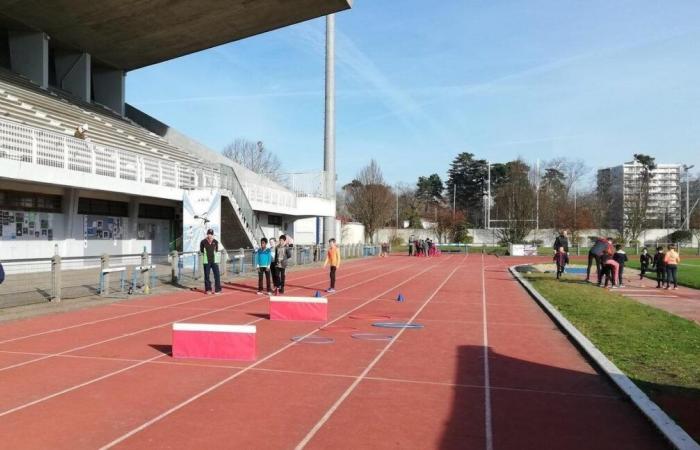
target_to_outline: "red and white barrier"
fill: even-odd
[[[327,321],[327,299],[322,297],[296,297],[276,296],[270,298],[270,320],[312,321],[322,322]]]
[[[252,325],[202,324],[192,323],[174,323],[172,334],[172,349],[173,357],[180,358],[220,359],[246,361],[256,360],[256,326]]]

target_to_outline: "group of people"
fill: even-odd
[[[288,244],[288,239],[286,235],[280,235],[279,240],[263,238],[260,241],[260,247],[254,251],[254,265],[258,270],[258,294],[263,295],[263,278],[266,282],[267,293],[271,295],[284,294],[286,275],[286,270],[289,260],[292,256],[291,249]],[[214,231],[210,228],[206,233],[206,237],[200,243],[200,255],[202,259],[204,270],[205,293],[219,295],[222,290],[219,266],[220,262],[220,254],[219,243],[214,237]],[[324,267],[331,265],[329,274],[330,282],[330,287],[325,291],[330,293],[335,292],[336,278],[336,272],[340,265],[341,260],[339,248],[337,247],[335,239],[330,239]],[[210,276],[212,272],[214,276],[214,285],[212,285]],[[271,288],[271,280],[274,287],[274,292]]]
[[[429,238],[425,239],[415,240],[409,240],[408,247],[408,256],[413,256],[414,255],[418,257],[430,257],[435,256],[439,253],[437,247],[433,241]]]
[[[287,244],[287,239],[286,235],[281,235],[278,242],[271,238],[268,247],[268,241],[265,237],[260,240],[260,247],[254,252],[254,264],[258,271],[258,294],[263,295],[263,279],[265,279],[265,285],[268,295],[277,295],[284,294],[286,273],[288,261],[292,256],[291,250]],[[331,293],[335,292],[336,276],[336,272],[340,265],[340,251],[336,244],[335,239],[329,239],[329,246],[324,264],[324,267],[330,265],[330,270],[329,274],[330,282],[330,286],[325,291]],[[271,288],[271,279],[274,287],[274,292]]]
[[[628,257],[623,248],[622,244],[614,244],[613,238],[607,238],[598,238],[589,251],[588,256],[587,275],[585,281],[591,282],[590,277],[591,267],[595,261],[596,266],[598,286],[607,287],[609,283],[612,288],[623,288],[623,274]],[[677,289],[677,269],[680,262],[680,256],[673,244],[669,244],[666,252],[661,246],[657,247],[657,253],[652,257],[645,246],[640,255],[640,281],[645,275],[650,269],[656,271],[657,288],[663,288],[670,289],[673,282],[673,289]]]
[[[588,261],[585,282],[591,282],[591,269],[594,262],[596,266],[597,285],[603,287],[620,288],[624,287],[623,278],[625,267],[629,259],[622,244],[615,244],[612,237],[601,238],[596,239],[588,254]],[[640,280],[644,278],[645,274],[651,270],[656,271],[657,288],[663,288],[670,289],[673,283],[673,289],[677,289],[677,269],[680,262],[680,255],[673,244],[667,246],[667,252],[662,246],[657,247],[656,254],[652,257],[645,246],[640,255]],[[569,261],[569,244],[566,230],[560,232],[553,245],[555,253],[553,259],[556,264],[556,278],[560,279]]]
[[[646,246],[642,251],[640,258],[640,264],[641,268],[640,275],[641,280],[648,271],[655,271],[657,284],[656,288],[661,288],[670,289],[671,281],[673,284],[673,290],[677,289],[677,272],[680,261],[680,255],[673,245],[668,245],[666,252],[662,246],[658,246],[653,257],[648,253]]]

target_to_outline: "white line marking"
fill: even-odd
[[[632,298],[649,298],[647,297],[654,298],[675,298],[679,297],[675,295],[651,294],[621,294],[625,297]]]
[[[267,297],[263,298],[256,296],[249,300],[231,305],[221,308],[207,311],[197,314],[162,323],[157,325],[127,333],[82,346],[72,348],[56,354],[61,355],[81,350],[123,338],[132,336],[163,327],[168,326],[177,321],[184,321],[224,311],[241,306],[259,301],[266,300]],[[50,357],[41,357],[0,368],[0,372],[44,360]],[[381,277],[386,276],[386,273],[353,285],[347,288],[337,291],[340,292],[365,283]],[[372,268],[359,272],[361,273],[373,270]],[[388,273],[396,272],[403,269],[400,268]],[[321,281],[313,284],[325,283],[325,281]],[[296,288],[295,290],[304,289],[302,288]]]
[[[146,360],[140,360],[130,366],[108,373],[96,378],[62,390],[41,398],[5,411],[0,413],[0,417],[4,416],[37,404],[83,387],[100,381],[110,377],[124,372],[150,362],[158,362],[154,361],[167,355],[163,354],[152,357]],[[25,362],[28,363],[55,357],[70,356],[65,352],[53,354],[48,354],[39,358]],[[343,289],[349,289],[358,285],[371,281],[384,275],[372,278],[363,282],[352,285]],[[1,367],[0,371],[21,365],[22,363],[2,368]],[[264,320],[260,318],[247,323],[249,325]],[[250,367],[244,368],[243,371],[247,371]],[[85,348],[96,344],[91,344],[82,348]],[[260,300],[257,296],[254,301]],[[109,340],[118,339],[120,337],[109,339]],[[397,268],[394,272],[401,270]],[[230,307],[220,309],[229,309]]]
[[[210,297],[204,296],[164,306],[153,306],[139,305],[143,308],[148,308],[147,310],[134,312],[76,324],[60,328],[53,329],[31,334],[8,339],[0,341],[0,344],[3,344],[38,336],[69,330],[83,326],[92,325],[104,322],[146,313],[163,309],[172,308],[185,304],[203,301]],[[288,279],[287,281],[295,282],[302,279],[318,276],[320,274],[316,273],[301,277]],[[114,303],[102,306],[140,306],[138,305],[132,305]],[[351,273],[345,277],[355,274],[360,274],[372,270],[372,268]],[[352,266],[353,268],[366,266],[370,263],[365,264],[356,264]],[[243,291],[234,291],[224,294],[218,298],[238,292]],[[323,283],[321,281],[313,285]],[[176,295],[181,292],[175,292]],[[299,288],[293,290],[299,290]],[[253,289],[254,287],[251,283]]]
[[[487,321],[486,291],[485,278],[484,256],[482,253],[482,268],[481,273],[482,291],[483,345],[484,375],[484,392],[485,404],[484,408],[485,416],[485,438],[486,450],[493,450],[492,420],[490,382],[488,330]]]
[[[320,429],[330,418],[338,408],[348,397],[398,339],[407,328],[402,328],[395,336],[370,363],[348,388],[325,413],[321,418],[300,442],[296,445],[295,450],[300,450],[304,448],[316,434]],[[420,313],[450,279],[460,266],[456,266],[440,285],[435,290],[430,296],[413,315],[407,323],[412,323]]]
[[[100,450],[105,450],[111,448],[168,416],[218,388],[268,360],[295,345],[300,345],[296,342],[291,342],[281,348],[241,370],[222,380],[184,401],[176,405],[157,416],[139,426],[124,434],[118,438],[101,447]],[[376,299],[426,272],[436,266],[431,266],[416,274],[395,285],[371,299],[344,313],[326,324],[330,325],[370,303]],[[300,337],[303,339],[316,333],[318,328]],[[377,278],[386,276],[386,274],[382,274]]]

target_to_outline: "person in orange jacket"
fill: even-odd
[[[680,263],[680,255],[675,249],[675,245],[668,245],[668,250],[665,255],[664,260],[665,265],[666,269],[666,289],[670,288],[671,280],[672,278],[674,287],[673,288],[675,291],[677,288],[677,268]]]
[[[330,287],[325,291],[330,293],[335,292],[336,271],[340,265],[340,252],[336,244],[335,239],[331,238],[329,241],[329,247],[326,258],[324,264],[324,269],[328,265],[330,265]]]

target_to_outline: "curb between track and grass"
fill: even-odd
[[[555,322],[578,346],[613,382],[654,425],[673,446],[680,450],[700,450],[700,445],[656,404],[588,339],[524,278],[516,269],[522,265],[515,265],[508,268],[511,274],[537,302],[540,306]]]

